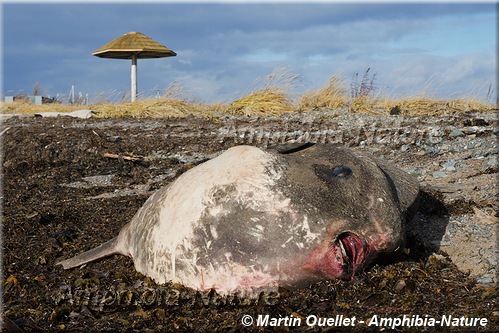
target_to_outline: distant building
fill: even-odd
[[[32,103],[30,104],[40,105],[44,104],[61,103],[54,98],[52,98],[41,96],[5,96],[4,101],[5,99],[5,103],[21,102]]]

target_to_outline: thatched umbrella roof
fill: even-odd
[[[176,56],[176,53],[145,35],[139,32],[129,32],[106,44],[92,53],[94,55],[102,58],[125,59],[132,59],[131,78],[131,102],[135,101],[137,93],[136,73],[137,69],[137,59],[142,58],[158,58]]]
[[[176,56],[176,53],[152,39],[139,32],[129,32],[106,44],[92,53],[95,56],[104,58],[127,59],[131,59],[134,54],[139,58],[158,58]]]

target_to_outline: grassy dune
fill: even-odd
[[[368,76],[369,69],[365,72],[364,76],[360,82],[355,81],[350,84],[350,89],[346,88],[345,82],[336,74],[332,76],[324,86],[314,91],[308,91],[297,97],[292,92],[297,85],[298,75],[290,73],[286,67],[279,67],[266,77],[255,80],[253,87],[247,94],[229,103],[207,104],[190,101],[184,97],[183,89],[177,84],[173,84],[165,89],[159,98],[150,98],[140,99],[133,103],[126,102],[114,103],[104,101],[86,105],[51,104],[37,105],[23,102],[7,103],[1,103],[1,113],[13,113],[28,114],[44,112],[69,112],[81,109],[90,109],[97,112],[96,116],[105,118],[114,117],[181,117],[193,115],[203,117],[218,117],[225,114],[248,116],[256,115],[263,116],[278,116],[287,112],[306,112],[316,110],[327,110],[342,109],[354,113],[383,114],[396,114],[412,116],[440,114],[471,111],[495,111],[498,107],[481,102],[474,98],[443,100],[427,97],[423,94],[397,99],[381,97],[381,93],[373,96],[375,76]]]

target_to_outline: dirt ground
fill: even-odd
[[[170,332],[206,332],[325,331],[344,332],[353,330],[348,321],[322,322],[316,318],[356,318],[355,330],[377,332],[394,328],[403,332],[448,331],[450,324],[453,332],[496,332],[499,326],[497,276],[497,166],[496,121],[494,115],[469,113],[428,119],[397,116],[380,117],[329,113],[311,113],[269,118],[247,117],[144,119],[11,118],[5,121],[2,128],[3,150],[3,254],[3,311],[5,332]],[[197,292],[178,285],[158,285],[135,271],[132,260],[123,256],[115,256],[71,270],[55,267],[54,263],[96,246],[114,237],[155,190],[169,183],[179,174],[235,145],[248,144],[264,147],[291,140],[335,143],[368,150],[380,157],[390,160],[420,179],[422,186],[422,202],[416,218],[408,224],[408,242],[403,255],[378,264],[352,281],[324,281],[303,289],[262,295],[257,299],[247,299],[236,296],[221,297],[214,292]],[[399,326],[379,318],[406,318],[405,325]],[[258,325],[258,319],[267,316],[284,321]],[[468,325],[471,318],[485,318],[486,325]],[[300,325],[291,325],[285,318],[301,319]]]

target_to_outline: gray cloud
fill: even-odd
[[[230,100],[244,94],[256,78],[266,75],[279,65],[285,65],[302,76],[302,90],[321,86],[334,73],[342,73],[348,83],[353,74],[371,67],[378,75],[378,87],[388,94],[401,95],[420,92],[431,78],[437,82],[433,92],[444,95],[461,91],[466,94],[475,81],[494,81],[496,69],[494,58],[494,31],[484,33],[477,47],[488,46],[477,51],[470,45],[459,46],[459,36],[453,46],[448,41],[435,39],[442,27],[439,23],[444,19],[453,18],[453,24],[465,25],[469,22],[482,22],[484,15],[495,20],[495,8],[493,4],[205,4],[44,4],[40,5],[4,4],[4,91],[29,90],[37,80],[53,94],[67,92],[73,82],[79,89],[92,95],[109,91],[127,91],[129,87],[129,61],[101,59],[91,56],[91,52],[111,40],[129,31],[140,31],[177,52],[178,57],[152,60],[139,60],[139,90],[152,91],[164,87],[175,80],[186,86],[194,97],[210,101]],[[449,54],[454,48],[462,54]],[[419,41],[411,44],[411,38]]]

